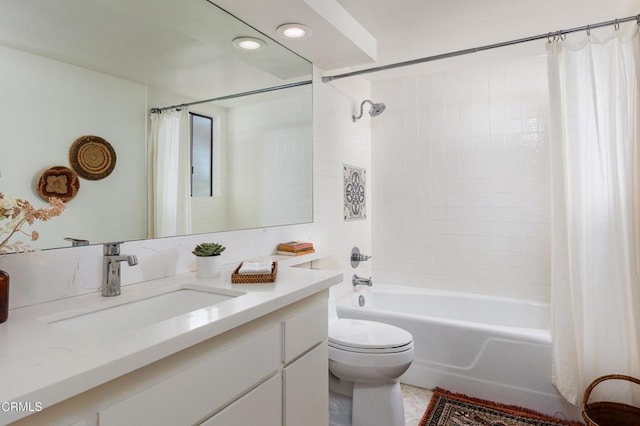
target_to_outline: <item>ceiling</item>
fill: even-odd
[[[314,63],[329,75],[343,70],[365,68],[486,45],[629,16],[640,13],[640,5],[637,0],[489,0],[479,1],[457,0],[264,0],[212,0],[217,4]],[[319,3],[324,9],[329,4],[339,7],[376,40],[375,54],[365,54],[344,28],[342,16],[332,21],[330,14],[319,12]],[[311,26],[315,32],[310,39],[295,41],[283,41],[276,36],[275,27],[286,22],[299,22]],[[521,46],[530,53],[544,54],[544,42],[531,42]],[[634,24],[623,24],[630,29]]]

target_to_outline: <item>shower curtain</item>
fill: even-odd
[[[150,172],[148,198],[148,233],[150,237],[158,237],[191,234],[191,208],[190,185],[191,174],[189,128],[189,115],[186,109],[151,114],[151,129],[149,137],[149,168]]]
[[[552,242],[551,287],[553,351],[552,380],[557,389],[571,403],[580,404],[585,387],[597,377],[607,374],[627,374],[640,378],[640,282],[639,277],[640,197],[640,140],[639,136],[640,94],[640,46],[637,28],[632,36],[624,36],[618,31],[607,40],[599,41],[592,36],[577,45],[562,41],[549,42],[547,47],[550,100],[550,138],[552,170]],[[607,399],[631,403],[631,386],[607,390]]]

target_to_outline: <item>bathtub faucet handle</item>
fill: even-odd
[[[353,247],[350,259],[352,268],[356,268],[359,264],[361,262],[363,262],[368,260],[372,257],[371,256],[365,255],[360,253],[360,251],[358,247]]]
[[[373,284],[370,276],[369,278],[360,277],[355,274],[352,277],[352,284],[354,288],[358,285],[363,285],[367,286],[372,287]]]

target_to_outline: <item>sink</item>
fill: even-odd
[[[190,289],[179,289],[162,294],[86,313],[48,322],[50,324],[70,331],[99,336],[112,336],[132,331],[207,307],[221,303],[237,296]]]

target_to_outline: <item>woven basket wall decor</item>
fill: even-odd
[[[79,190],[80,184],[78,176],[73,170],[63,166],[53,166],[44,170],[39,177],[37,183],[37,192],[45,201],[51,197],[55,197],[60,199],[65,202],[69,201],[75,197]]]
[[[116,153],[112,146],[105,140],[99,136],[91,135],[85,135],[76,139],[71,146],[69,152],[69,160],[72,167],[81,177],[91,180],[100,180],[110,175],[115,168],[116,160]]]

